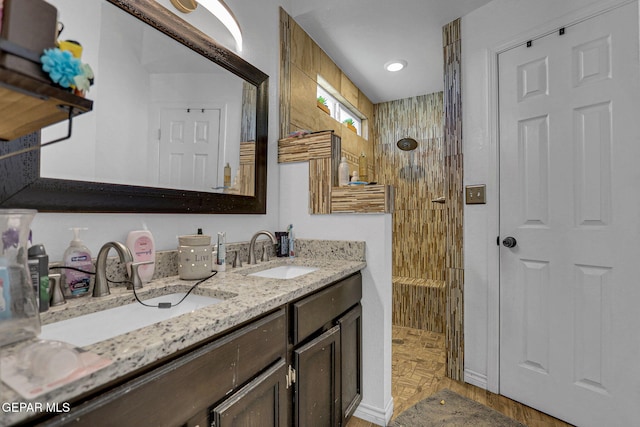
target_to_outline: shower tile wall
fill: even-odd
[[[378,182],[393,185],[395,189],[395,200],[393,244],[393,277],[445,280],[446,232],[446,205],[431,202],[436,198],[446,196],[443,142],[443,92],[392,101],[375,105],[375,167]],[[413,151],[401,151],[395,143],[403,137],[412,137],[418,141],[418,147]]]
[[[445,329],[446,269],[446,205],[431,201],[446,195],[443,138],[443,92],[425,95],[383,103],[375,105],[376,159],[375,167],[378,182],[393,185],[395,189],[395,207],[393,219],[393,324],[443,333]],[[404,136],[418,140],[418,147],[412,151],[401,151],[395,143]]]
[[[463,380],[464,360],[463,298],[464,290],[463,235],[463,163],[462,140],[462,97],[461,66],[461,20],[458,18],[443,27],[444,89],[445,134],[444,138],[445,154],[445,173],[447,185],[447,230],[446,289],[447,293],[446,320],[446,334],[445,343],[447,355],[447,376],[455,380]]]

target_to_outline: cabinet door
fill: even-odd
[[[362,327],[361,323],[362,317],[362,312],[361,305],[359,303],[336,322],[340,327],[341,365],[341,407],[342,425],[344,426],[348,420],[355,411],[362,398],[362,340],[361,335]]]
[[[223,402],[211,411],[211,427],[230,427],[234,426],[249,427],[284,427],[287,423],[286,375],[287,371],[285,361],[281,358],[277,363]]]
[[[341,420],[340,395],[340,326],[337,325],[298,349],[294,351],[294,361],[296,373],[295,386],[294,425],[302,427],[312,426],[317,427],[327,426],[329,427],[338,426]]]

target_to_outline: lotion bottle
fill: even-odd
[[[349,182],[349,167],[345,157],[342,157],[339,166],[338,174],[339,178],[339,186],[347,186]]]
[[[152,233],[148,230],[137,230],[129,232],[126,241],[126,245],[132,254],[133,262],[153,261],[153,264],[146,264],[138,266],[138,274],[143,284],[150,282],[153,276],[155,267],[155,245]],[[130,263],[127,263],[127,270],[129,274],[131,278],[131,267]]]
[[[64,254],[64,266],[77,268],[89,272],[94,272],[91,253],[90,251],[79,238],[79,231],[87,229],[75,227],[70,229],[73,231],[74,237]],[[64,293],[66,297],[80,297],[89,295],[90,285],[90,274],[70,269],[64,269],[65,284]]]

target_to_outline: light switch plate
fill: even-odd
[[[471,185],[465,187],[466,204],[486,204],[486,196],[485,198],[486,190],[486,185]]]

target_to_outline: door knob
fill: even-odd
[[[515,238],[510,236],[508,237],[506,237],[502,242],[503,245],[508,248],[512,248],[516,246],[517,244],[517,242]]]

